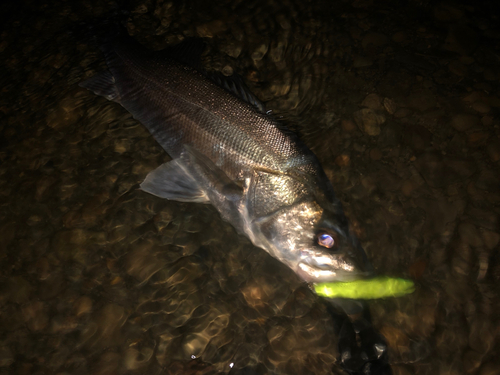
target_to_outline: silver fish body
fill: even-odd
[[[223,217],[256,245],[288,266],[307,282],[357,279],[363,276],[369,267],[365,254],[355,237],[350,234],[346,218],[329,182],[315,155],[295,135],[274,119],[219,85],[198,70],[180,61],[175,55],[190,48],[178,48],[157,52],[150,51],[122,37],[102,47],[109,69],[79,85],[120,104],[145,126],[173,160],[152,171],[141,185],[143,190],[161,197],[181,201],[207,203],[214,205]]]

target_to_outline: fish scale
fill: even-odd
[[[147,127],[152,133],[165,132],[165,122],[161,118],[168,118],[171,110],[179,110],[185,105],[190,108],[183,111],[187,117],[184,121],[177,121],[178,128],[171,121],[169,127],[172,133],[182,127],[186,133],[182,143],[194,143],[199,149],[203,147],[202,143],[214,140],[196,136],[204,129],[227,149],[234,150],[231,160],[234,170],[239,170],[243,167],[257,167],[281,171],[286,171],[288,166],[283,165],[284,161],[300,154],[304,150],[283,134],[271,118],[266,117],[247,104],[240,101],[222,88],[218,87],[198,72],[175,62],[168,64],[161,62],[152,53],[138,54],[129,53],[132,48],[125,43],[117,42],[112,51],[106,53],[108,65],[120,89],[121,96],[120,103],[131,112],[133,116]],[[163,148],[174,158],[180,155],[179,146],[180,142],[162,143]],[[232,132],[231,140],[224,142],[224,136]],[[190,128],[197,135],[185,130]],[[227,169],[226,173],[236,176]],[[242,163],[242,155],[247,163]],[[128,82],[121,86],[120,82]],[[199,107],[199,112],[194,110]],[[141,56],[139,62],[137,56]]]

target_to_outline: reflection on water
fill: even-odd
[[[4,4],[2,11],[12,13],[0,38],[2,94],[0,98],[0,257],[1,265],[0,372],[7,374],[111,374],[136,373],[167,374],[252,373],[319,374],[340,373],[335,325],[324,304],[286,268],[240,236],[209,206],[165,201],[136,190],[145,175],[168,158],[146,130],[123,109],[78,87],[76,83],[102,69],[103,59],[96,47],[83,41],[76,26],[112,11],[114,4],[56,1],[21,11]],[[208,7],[199,2],[134,2],[127,23],[129,32],[154,49],[188,36],[207,36],[212,50],[205,63],[213,69],[241,72],[257,95],[279,115],[294,121],[299,132],[318,155],[351,217],[352,224],[380,274],[413,277],[420,283],[417,292],[408,297],[369,302],[375,326],[386,338],[394,374],[495,374],[498,370],[499,255],[500,149],[498,118],[498,26],[490,8],[471,6],[354,2],[232,2]]]

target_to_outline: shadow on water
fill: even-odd
[[[499,367],[499,320],[500,162],[498,23],[489,3],[463,3],[340,1],[319,2],[227,1],[208,7],[200,1],[127,2],[127,31],[150,48],[159,49],[190,36],[206,37],[211,49],[204,62],[208,69],[240,73],[255,94],[278,116],[283,116],[317,154],[342,201],[352,226],[380,275],[411,277],[419,283],[415,293],[401,298],[368,301],[363,312],[349,317],[316,296],[286,267],[240,237],[210,206],[165,201],[136,190],[148,172],[169,159],[144,128],[119,106],[79,88],[78,83],[104,68],[102,53],[88,41],[78,39],[73,26],[117,12],[117,3],[55,0],[51,2],[2,5],[0,127],[0,374],[336,374],[361,372],[368,362],[372,374],[387,373],[387,361],[393,374],[496,374]]]

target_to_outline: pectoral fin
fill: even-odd
[[[206,157],[193,148],[185,145],[185,150],[180,157],[182,161],[189,173],[197,182],[200,187],[206,194],[211,204],[217,208],[223,218],[231,223],[239,232],[243,232],[243,223],[240,214],[240,207],[243,197],[243,188],[227,176],[225,172],[214,164],[211,160]]]
[[[195,149],[187,145],[184,145],[185,151],[180,158],[186,161],[187,168],[200,185],[204,191],[214,191],[221,195],[225,196],[225,199],[238,200],[240,199],[243,191],[242,187],[228,177],[226,173],[218,167],[209,159]]]
[[[187,172],[178,159],[173,160],[163,164],[148,174],[145,180],[141,183],[140,188],[144,191],[159,197],[184,202],[209,203],[209,200],[194,178]]]

